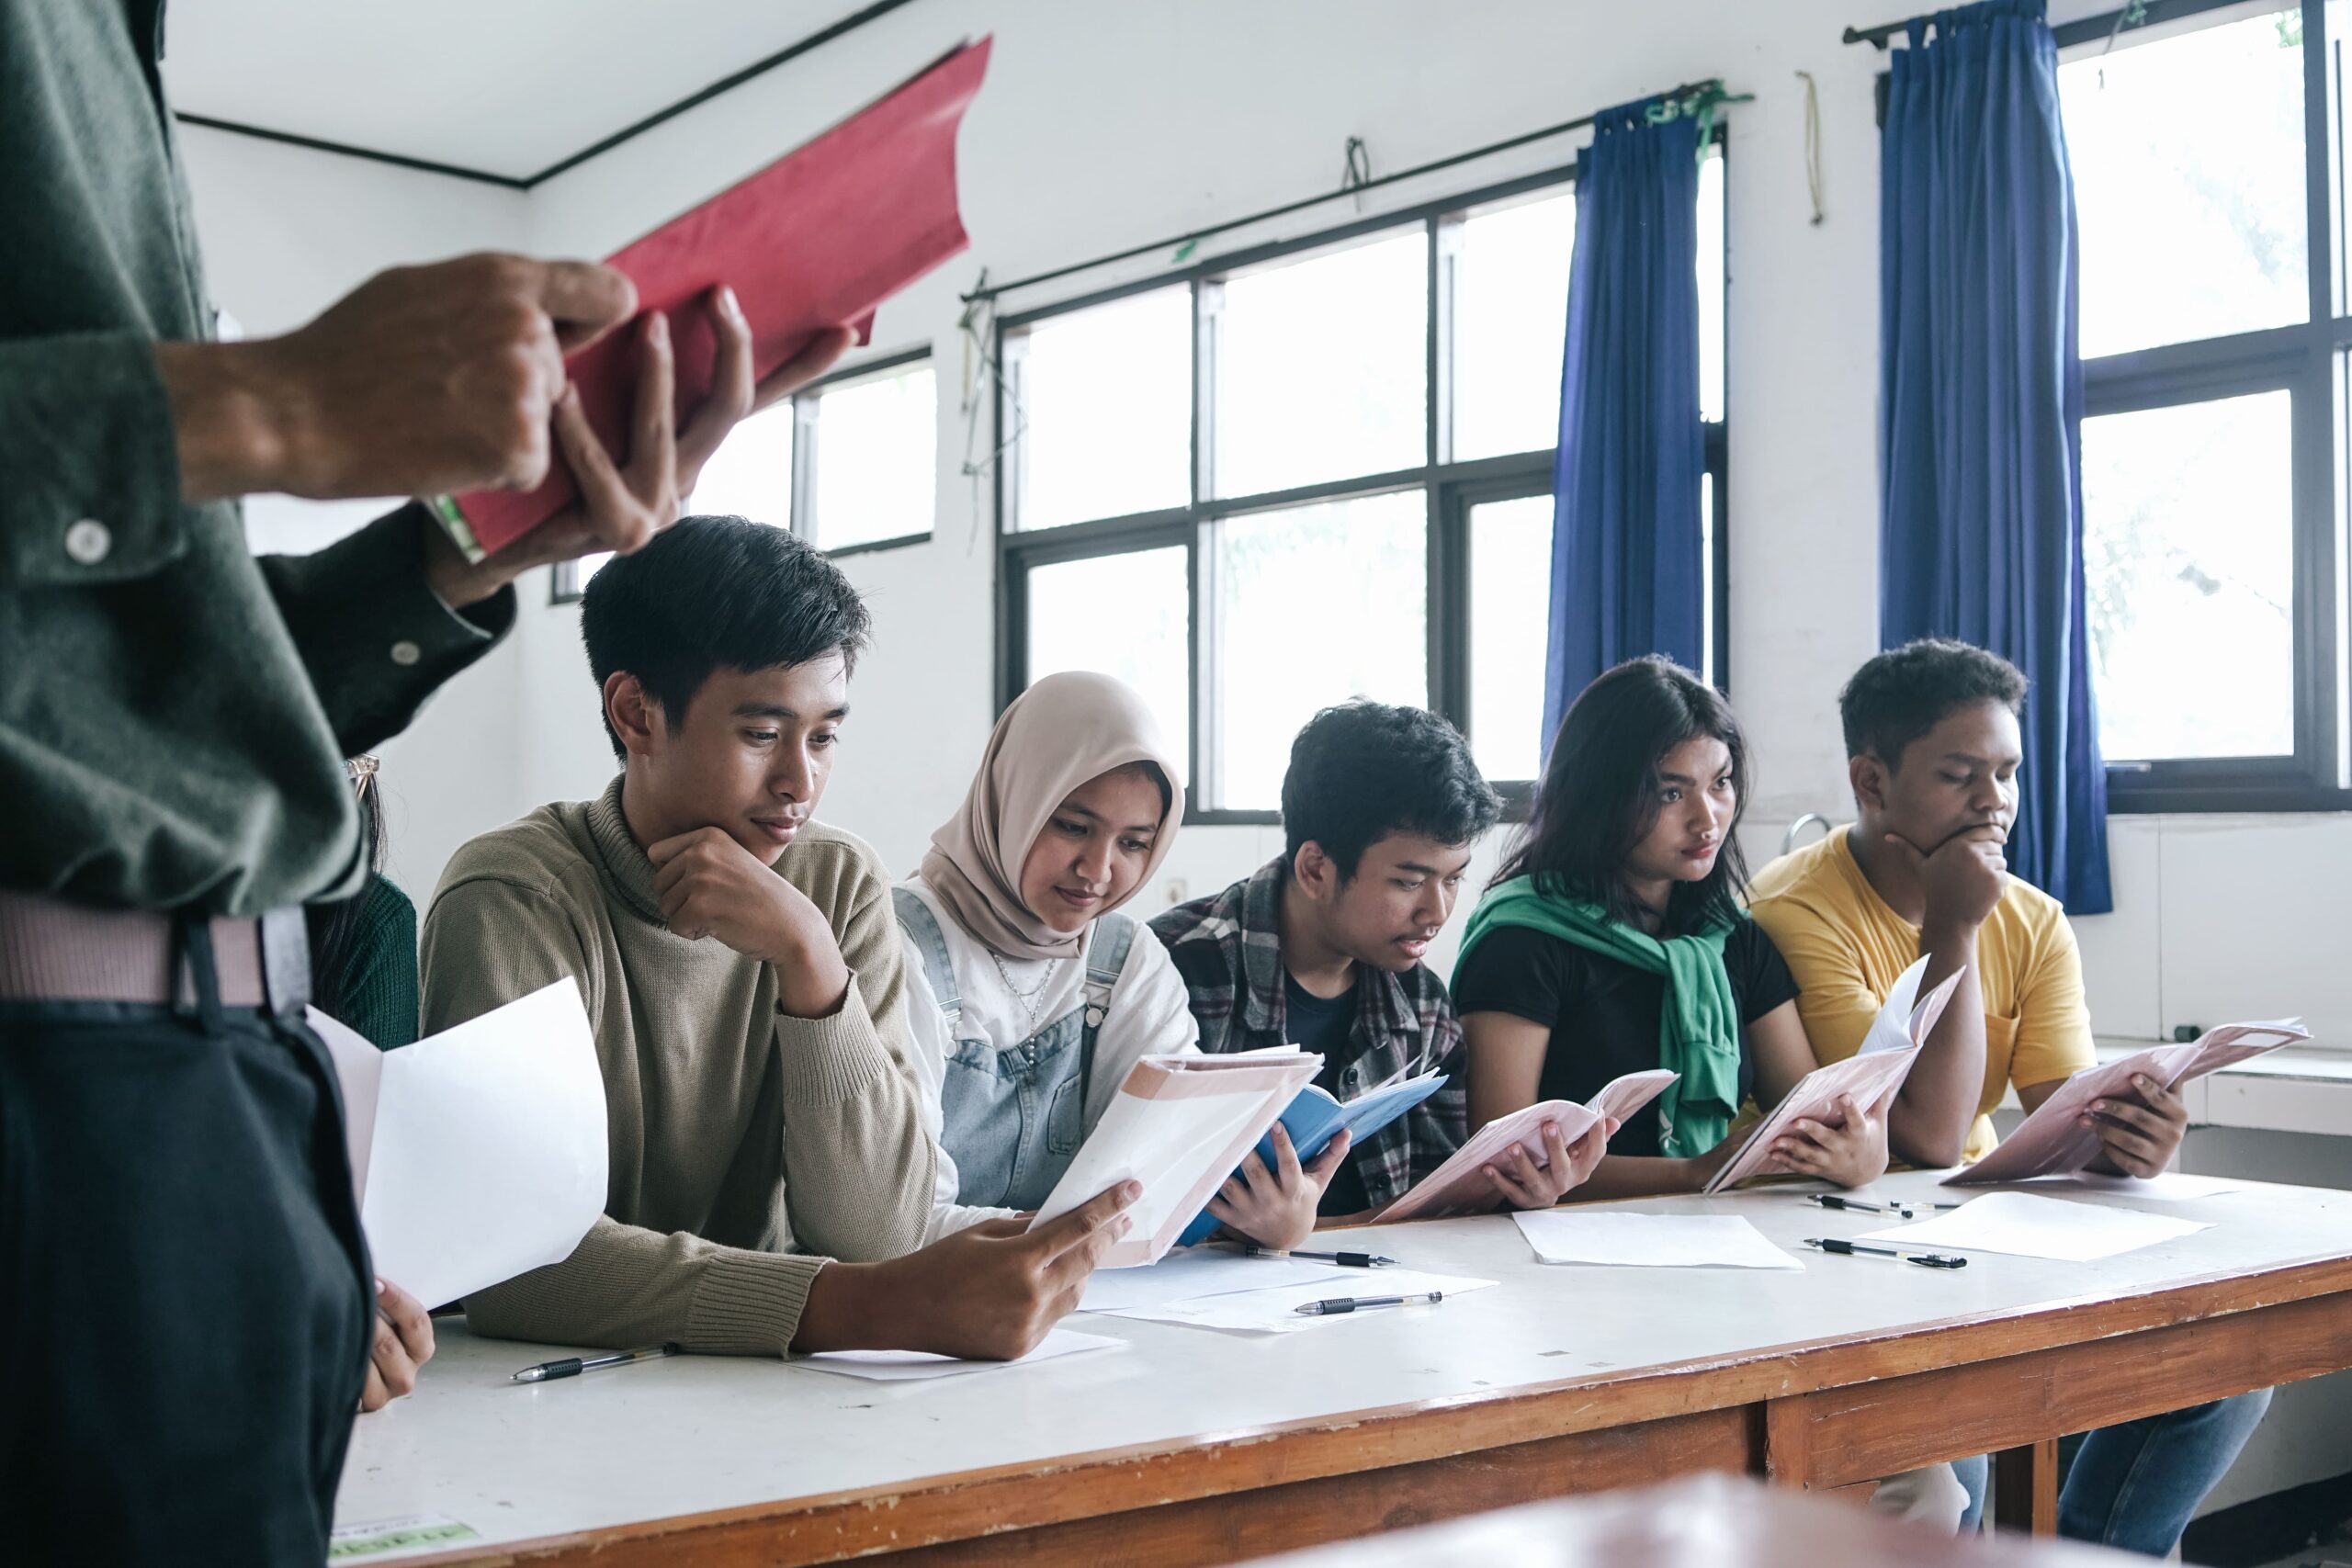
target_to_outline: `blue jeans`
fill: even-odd
[[[2265,1390],[2064,1438],[2060,1444],[2061,1485],[2057,1524],[2061,1536],[2157,1558],[2172,1551],[2202,1500],[2225,1474],[2269,1406],[2273,1391]],[[1954,1468],[1971,1500],[1962,1524],[1963,1533],[1977,1529],[1982,1517],[1990,1466],[1985,1457],[1955,1461]]]

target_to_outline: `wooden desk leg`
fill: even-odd
[[[2057,1438],[2048,1438],[2032,1444],[1999,1451],[1993,1456],[1994,1523],[2002,1529],[2044,1535],[2055,1534],[2059,1470]]]
[[[1771,1483],[1801,1490],[1811,1489],[1813,1470],[1811,1460],[1813,1427],[1804,1395],[1768,1400],[1763,1406],[1765,1473]]]

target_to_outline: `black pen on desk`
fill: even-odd
[[[1434,1291],[1408,1295],[1337,1298],[1306,1303],[1295,1307],[1296,1314],[1311,1315],[1334,1315],[1372,1308],[1397,1306],[1415,1303],[1434,1303],[1443,1301],[1443,1292]]]
[[[1809,1194],[1806,1200],[1826,1209],[1868,1213],[1884,1215],[1897,1215],[1907,1220],[1915,1216],[1912,1206],[1900,1203],[1884,1204],[1854,1199],[1834,1194]]]
[[[565,1358],[526,1368],[513,1374],[511,1381],[516,1382],[535,1382],[575,1376],[589,1371],[630,1364],[643,1360],[664,1358],[681,1353],[681,1347],[674,1341],[661,1345],[591,1358]]]
[[[1329,1252],[1276,1249],[1250,1245],[1245,1249],[1246,1257],[1273,1258],[1289,1258],[1329,1262],[1340,1267],[1367,1269],[1395,1266],[1396,1259],[1371,1253],[1348,1251]]]
[[[1968,1260],[1963,1257],[1927,1253],[1904,1253],[1895,1248],[1872,1246],[1841,1239],[1806,1238],[1804,1245],[1822,1252],[1838,1255],[1866,1255],[1894,1258],[1922,1267],[1944,1269],[1955,1269],[1966,1267]]]

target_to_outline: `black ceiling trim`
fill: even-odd
[[[510,189],[526,191],[765,73],[904,6],[913,0],[876,0],[860,10],[527,176],[514,176],[412,157],[202,115],[176,112],[175,118],[182,123]]]

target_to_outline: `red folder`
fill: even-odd
[[[858,114],[607,258],[638,288],[641,308],[668,313],[676,366],[676,400],[682,413],[697,406],[711,386],[716,346],[702,297],[722,281],[733,288],[752,329],[755,376],[765,378],[829,326],[853,325],[863,344],[878,304],[969,245],[958,211],[955,143],[960,120],[984,76],[991,44],[986,39],[961,47]],[[566,361],[589,422],[617,462],[625,462],[638,349],[636,331],[623,327]],[[479,490],[456,499],[481,550],[493,554],[575,499],[577,487],[559,456],[544,483],[527,493]]]

